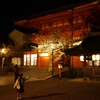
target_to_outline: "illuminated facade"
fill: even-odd
[[[15,24],[23,27],[34,31],[34,30],[40,35],[44,37],[42,38],[48,38],[52,37],[52,32],[58,36],[60,36],[57,38],[62,38],[62,40],[65,40],[67,37],[67,40],[63,43],[65,44],[67,49],[72,47],[72,45],[75,46],[80,44],[84,37],[91,33],[92,32],[96,31],[100,31],[100,19],[99,21],[100,15],[100,6],[98,2],[99,1],[97,1],[87,4],[76,7],[72,7],[72,9],[62,8],[62,11],[56,10],[58,11],[54,12],[53,11],[48,14],[48,13],[44,15],[41,14],[40,16],[33,16],[33,18],[28,20],[19,21],[15,23]],[[39,51],[33,54],[29,53],[29,52],[24,54],[24,65],[39,66],[49,66],[50,58],[50,51],[46,51],[47,49],[46,50],[45,48],[45,52],[41,51]],[[84,62],[80,61],[80,57],[74,57],[73,65],[71,64],[72,66],[77,67],[82,67]],[[32,35],[31,34],[30,39],[31,41],[37,43],[42,46],[45,46],[36,36]],[[69,42],[67,42],[71,40],[73,40],[73,44],[72,44]],[[88,61],[87,66],[91,65],[91,62],[89,62]],[[56,61],[54,65],[57,66],[58,63]],[[65,63],[67,61],[63,59],[63,63]],[[33,50],[32,52],[34,52]],[[58,54],[59,56],[59,53]],[[66,60],[66,57],[65,58]]]

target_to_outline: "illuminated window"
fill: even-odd
[[[25,54],[24,57],[24,65],[32,66],[36,66],[37,64],[37,54]]]
[[[17,64],[19,67],[21,64],[21,58],[17,57],[19,58],[15,57],[13,59],[12,57],[12,62],[15,66]]]
[[[32,66],[36,66],[37,64],[37,54],[31,54],[31,64]]]
[[[26,55],[24,55],[24,65],[30,65],[30,55],[28,54]]]
[[[80,56],[80,61],[84,61],[84,56]]]
[[[92,60],[95,61],[95,60],[99,61],[100,59],[100,55],[98,54],[94,55],[92,55]]]
[[[94,55],[96,54],[92,55],[92,59],[94,62],[94,66],[100,66],[100,55],[98,54]]]

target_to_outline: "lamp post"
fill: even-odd
[[[2,61],[1,70],[3,70],[4,63],[5,57],[4,58],[5,49],[3,47],[1,52],[2,56]]]
[[[60,64],[58,64],[58,69],[59,79],[63,78],[62,77],[62,65]]]
[[[83,66],[84,70],[84,76],[83,80],[86,81],[87,81],[86,74],[86,55],[84,55],[84,68]]]

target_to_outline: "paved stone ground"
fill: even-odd
[[[99,83],[89,82],[85,82],[69,81],[69,79],[62,78],[61,80],[57,78],[50,78],[50,79],[38,81],[34,81],[26,82],[25,85],[25,91],[23,95],[23,99],[21,100],[100,100],[100,85]],[[13,89],[13,84],[8,84],[10,85],[6,85],[0,86],[0,100],[16,100],[16,91],[17,90]]]
[[[24,74],[24,76],[31,76],[31,77],[27,82],[26,80],[25,87],[25,91],[23,95],[23,100],[100,100],[100,81],[94,80],[83,81],[83,78],[70,79],[66,78],[62,78],[61,80],[57,77],[49,78],[51,77],[51,73],[50,71],[49,73],[47,68],[37,68],[33,67],[35,68],[24,69],[20,69],[20,72]],[[9,73],[6,75],[1,75],[0,78],[0,100],[16,100],[16,91],[17,90],[13,89],[14,80],[14,76],[13,73]],[[54,74],[56,74],[57,70],[56,70]]]
[[[49,68],[45,67],[30,67],[26,68],[24,67],[20,67],[19,70],[20,73],[23,73],[24,77],[30,77],[31,75],[31,78],[27,81],[35,81],[40,80],[44,80],[50,77],[52,77],[52,72],[47,69]],[[8,72],[6,75],[4,72],[0,72],[1,76],[0,74],[0,85],[4,85],[11,84],[14,82],[14,73],[12,72]],[[54,74],[53,72],[54,75],[58,73],[58,69],[56,68],[54,68]],[[64,68],[63,71],[67,69],[65,68]]]

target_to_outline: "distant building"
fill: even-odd
[[[32,31],[36,31],[32,33],[36,33],[40,35],[46,36],[50,36],[52,33],[52,31],[56,33],[60,33],[60,36],[62,36],[66,38],[70,37],[69,38],[74,41],[73,42],[72,44],[67,44],[66,49],[67,49],[71,48],[80,44],[83,39],[89,35],[91,35],[91,32],[100,32],[100,4],[98,0],[86,4],[80,5],[68,6],[53,10],[46,12],[41,13],[33,16],[32,17],[31,19],[19,21],[14,24],[25,28]],[[42,56],[43,52],[34,51],[33,49],[33,51],[29,51],[25,53],[24,52],[23,58],[24,56],[23,61],[24,65],[29,64],[27,65],[36,66],[42,67],[43,66],[47,67],[49,65],[50,59],[49,55]],[[83,67],[83,62],[82,57],[81,55],[77,56],[76,57],[75,55],[70,57],[70,66],[73,67]],[[87,67],[92,66],[92,60],[85,63],[87,63],[86,65]],[[36,38],[32,35],[30,35],[30,39],[33,43]],[[100,58],[99,61],[96,63],[95,61],[95,66],[100,66]],[[59,62],[57,62],[53,65],[56,66],[57,66]],[[63,63],[65,62],[63,57]],[[41,45],[43,44],[41,43],[40,43]],[[37,42],[36,40],[35,42]],[[66,57],[65,58],[66,60]]]

